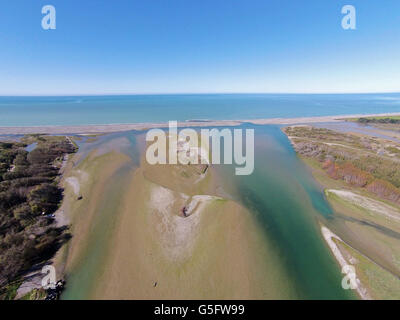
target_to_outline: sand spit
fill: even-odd
[[[322,234],[333,254],[338,262],[342,268],[348,265],[352,265],[351,261],[347,262],[343,255],[336,244],[333,240],[334,239],[335,239],[344,243],[344,241],[325,226],[321,226],[321,230]],[[361,284],[360,280],[357,277],[357,280],[356,280],[358,284],[357,289],[356,287],[357,292],[363,300],[372,300],[371,296],[369,295],[367,291]]]
[[[338,122],[354,118],[364,117],[369,116],[367,117],[390,116],[396,116],[400,115],[400,113],[383,113],[379,114],[361,114],[345,115],[323,116],[310,117],[288,118],[281,118],[261,119],[245,120],[241,120],[241,122],[247,122],[255,124],[276,124],[291,125],[313,123],[336,122]]]
[[[139,131],[154,128],[167,128],[169,123],[133,123],[131,124],[115,124],[93,125],[60,126],[43,126],[21,127],[0,127],[0,135],[5,134],[77,134],[84,135],[93,134],[104,133],[121,132],[135,130]],[[222,121],[198,122],[179,122],[178,127],[197,127],[220,126],[236,126],[242,123],[239,121],[230,121],[220,120]]]
[[[341,190],[329,189],[325,192],[330,192],[351,203],[355,205],[371,211],[378,214],[383,216],[390,220],[400,221],[400,211],[394,207],[379,201],[363,196],[357,194],[353,192],[346,190]]]
[[[223,200],[222,198],[214,196],[206,195],[196,195],[192,197],[191,196],[191,201],[186,205],[187,215],[189,216],[196,213],[197,211],[201,211],[203,207],[207,204],[208,201],[219,200]]]
[[[190,257],[192,249],[198,234],[198,227],[201,217],[202,212],[207,205],[213,201],[222,198],[206,195],[196,195],[191,197],[185,194],[175,192],[167,188],[155,184],[151,189],[149,204],[150,212],[157,216],[156,220],[158,233],[161,239],[161,243],[165,255],[168,259],[176,261]],[[186,217],[176,208],[180,208],[179,203],[184,203],[186,210]]]
[[[131,124],[114,124],[92,125],[62,126],[37,126],[17,127],[19,126],[0,127],[0,134],[79,134],[109,133],[114,132],[120,132],[134,130],[145,130],[153,128],[164,128],[168,127],[168,123],[133,123]],[[179,127],[202,127],[225,126],[237,126],[243,123],[249,123],[261,125],[264,124],[281,124],[286,125],[312,123],[333,122],[342,121],[348,119],[369,116],[398,116],[400,113],[382,113],[378,114],[364,114],[342,115],[311,117],[287,118],[252,119],[246,120],[222,120],[196,121],[186,121],[177,123]]]

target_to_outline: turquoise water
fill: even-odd
[[[339,267],[321,235],[319,221],[333,218],[333,212],[320,189],[305,166],[298,158],[289,141],[278,126],[252,126],[255,130],[255,172],[249,176],[234,176],[232,166],[220,166],[218,170],[228,190],[233,188],[233,197],[252,212],[268,238],[281,258],[287,274],[287,281],[292,283],[295,288],[295,292],[288,293],[288,298],[309,299],[353,299],[357,296],[353,291],[345,290],[341,287],[342,276]]]
[[[290,118],[294,117],[378,113],[391,112],[400,112],[400,92],[391,94],[340,94],[336,95],[298,94],[214,94],[192,95],[145,95],[123,96],[90,96],[68,97],[0,97],[0,126],[27,126],[60,125],[107,124],[124,123],[153,122],[162,122],[170,120],[180,120],[204,119],[221,120],[266,118],[283,117]]]

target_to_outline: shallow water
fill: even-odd
[[[82,156],[79,162],[75,163],[76,167],[92,150],[101,150],[104,145],[107,152],[116,151],[129,155],[132,161],[118,169],[109,180],[100,202],[96,206],[96,215],[92,223],[84,251],[84,256],[79,259],[77,265],[67,277],[68,285],[62,295],[62,299],[87,299],[96,283],[99,276],[103,271],[104,262],[110,249],[110,241],[112,238],[114,227],[117,219],[117,215],[123,194],[128,183],[129,173],[139,164],[140,154],[136,144],[136,138],[134,134],[126,131],[123,135],[119,134],[112,134],[101,136],[95,142],[85,143],[85,139],[79,142],[79,156]],[[126,139],[127,143],[120,144],[121,138]]]
[[[84,256],[79,262],[77,266],[67,279],[68,283],[67,287],[62,296],[62,299],[87,299],[96,283],[96,281],[103,270],[104,263],[110,246],[109,240],[112,239],[112,234],[117,217],[115,213],[118,211],[118,206],[126,184],[126,173],[130,168],[124,167],[114,174],[113,180],[107,187],[107,196],[103,197],[101,201],[98,205],[98,209],[94,222],[92,226]]]
[[[309,171],[297,157],[287,138],[281,131],[278,126],[254,126],[256,133],[256,160],[254,173],[249,176],[233,176],[233,168],[220,167],[219,172],[224,177],[228,184],[234,185],[238,192],[233,196],[253,213],[285,263],[288,280],[294,282],[296,289],[295,295],[301,299],[347,299],[355,297],[352,292],[342,289],[340,270],[326,245],[320,233],[317,218],[323,217],[329,219],[332,211],[322,192],[314,181]]]
[[[312,299],[345,299],[356,298],[353,293],[342,289],[340,270],[321,236],[317,219],[322,217],[328,219],[332,215],[332,211],[319,188],[314,181],[307,169],[297,157],[287,138],[281,131],[279,126],[247,126],[255,129],[256,135],[255,172],[249,176],[234,176],[234,166],[215,166],[221,179],[224,190],[250,210],[278,254],[287,275],[287,280],[293,284],[293,292],[283,293],[289,298]],[[114,220],[113,215],[116,211],[109,204],[118,201],[125,172],[121,171],[114,178],[108,189],[113,190],[100,206],[101,210],[95,224],[89,243],[86,256],[82,259],[81,264],[70,274],[66,291],[62,297],[65,299],[87,298],[98,274],[101,270],[109,233],[109,225]],[[100,147],[102,143],[107,144],[114,139],[124,137],[133,140],[137,133],[128,132],[100,137],[95,146]],[[130,155],[137,161],[137,152]],[[86,152],[83,147],[82,152]]]

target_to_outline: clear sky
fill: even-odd
[[[127,94],[133,93],[296,92],[400,92],[400,0],[143,0],[7,0],[0,3],[0,95]],[[344,30],[341,26],[341,7],[347,4],[354,5],[357,11],[357,30]],[[42,30],[42,6],[52,4],[56,9],[56,30]]]

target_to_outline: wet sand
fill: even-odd
[[[113,196],[109,191],[110,184],[116,172],[131,162],[129,157],[121,153],[111,152],[99,156],[93,151],[76,167],[70,170],[67,178],[74,178],[75,183],[79,183],[79,194],[84,197],[79,201],[73,186],[65,182],[65,201],[68,205],[68,217],[71,223],[71,228],[72,237],[65,250],[64,262],[67,281],[67,297],[72,298],[68,295],[68,291],[71,290],[79,293],[71,297],[75,299],[84,299],[90,285],[92,276],[94,276],[98,269],[96,265],[97,261],[103,254],[107,252],[107,241],[102,242],[103,238],[107,238],[108,234],[103,229],[108,229],[112,230],[112,222],[104,218],[104,211],[107,210],[107,202],[112,200]],[[86,269],[82,274],[76,271]],[[103,228],[99,231],[99,227]]]
[[[0,134],[4,135],[9,134],[88,134],[103,133],[120,132],[134,130],[145,130],[153,128],[161,128],[168,127],[168,123],[133,123],[131,124],[113,124],[93,125],[71,126],[65,126],[13,127],[0,127]],[[368,114],[340,115],[328,116],[310,117],[288,118],[255,119],[243,120],[227,120],[187,121],[178,123],[178,127],[200,127],[223,126],[236,126],[244,123],[261,124],[281,124],[288,125],[309,123],[332,122],[342,121],[348,119],[369,116],[395,116],[400,115],[400,113],[381,113],[379,114]]]
[[[112,139],[114,148],[100,153],[101,144],[90,152],[85,159],[68,175],[75,183],[79,181],[83,200],[77,201],[74,185],[66,184],[68,199],[71,203],[72,238],[67,259],[67,287],[62,299],[251,299],[294,298],[292,285],[288,281],[280,259],[249,211],[234,201],[222,198],[218,191],[218,181],[211,168],[203,175],[193,166],[149,166],[143,157],[139,166],[133,165],[118,148],[116,139]],[[189,217],[184,217],[181,210],[184,205],[191,208]],[[105,140],[103,144],[109,145],[110,141]],[[122,169],[121,174],[115,174]]]
[[[247,211],[242,207],[232,201],[220,200],[209,201],[187,218],[178,216],[179,210],[167,204],[179,201],[181,194],[148,181],[144,176],[141,168],[133,173],[133,177],[125,198],[124,203],[115,232],[110,253],[105,266],[105,271],[98,280],[94,289],[90,294],[90,298],[101,299],[255,299],[284,298],[288,287],[283,273],[274,259],[271,249]]]

